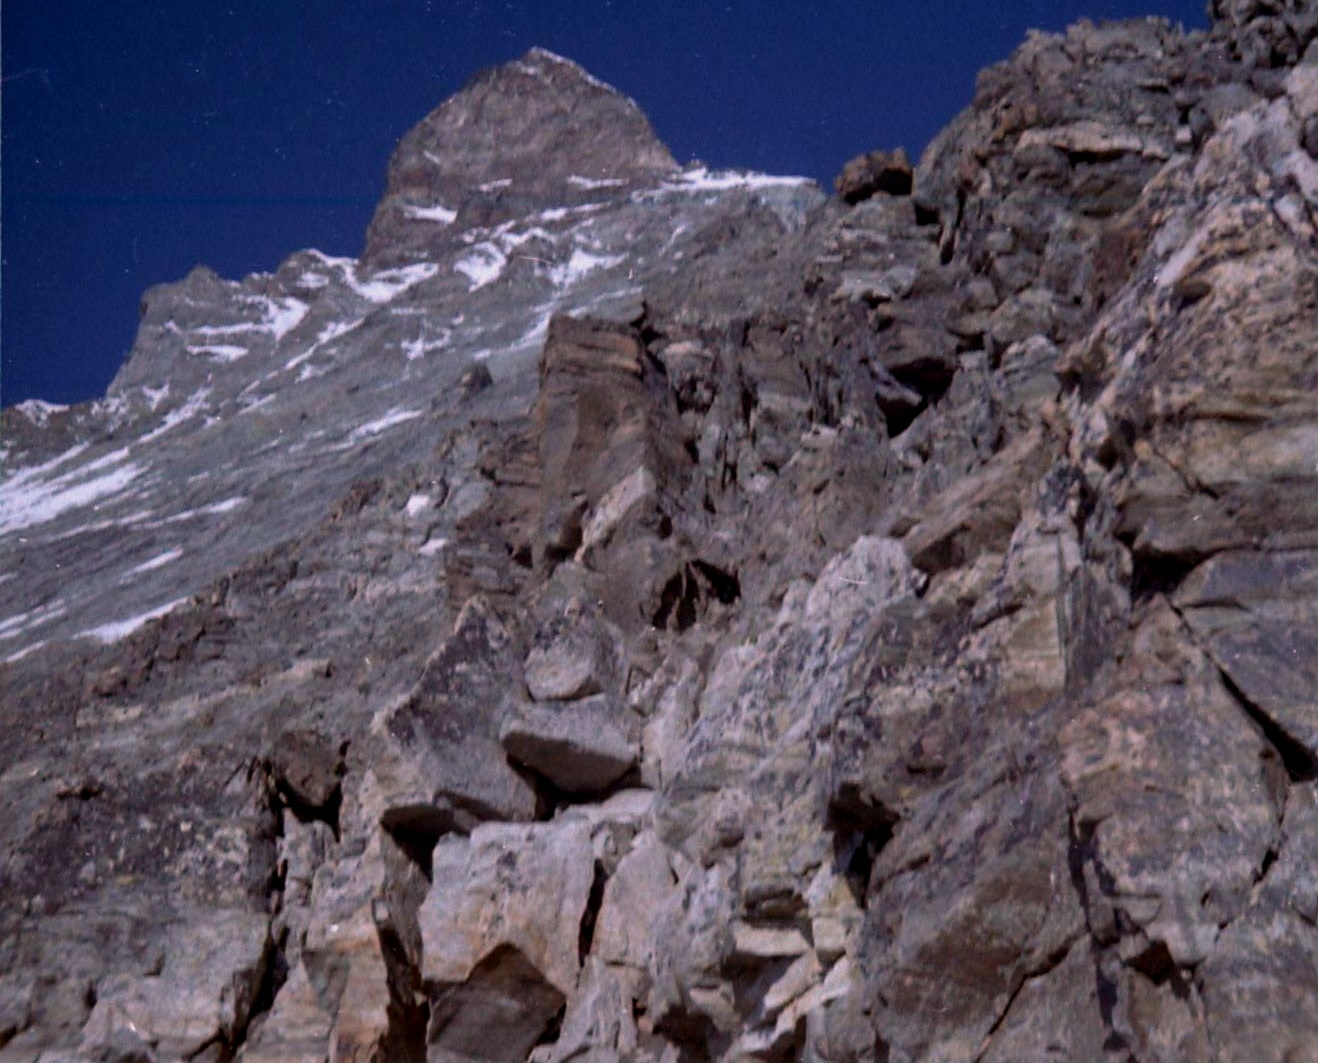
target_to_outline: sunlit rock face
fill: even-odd
[[[1295,4],[1214,3],[1214,29],[1189,36],[1148,20],[1036,35],[981,77],[976,98],[912,167],[888,144],[846,165],[832,199],[807,180],[677,166],[632,101],[542,49],[477,77],[400,142],[361,260],[298,251],[272,273],[230,282],[205,269],[147,292],[134,350],[104,399],[71,409],[31,403],[4,411],[0,511],[0,1060],[410,1060],[1209,1061],[1318,1060],[1318,403],[1318,12]]]
[[[519,60],[484,72],[415,126],[400,143],[389,166],[386,194],[378,207],[367,236],[366,260],[378,265],[394,265],[428,258],[453,225],[496,224],[541,209],[592,202],[600,191],[653,182],[678,168],[637,105],[566,59],[542,49],[534,49]]]

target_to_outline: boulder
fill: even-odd
[[[835,190],[845,202],[854,204],[880,193],[897,196],[909,195],[912,191],[913,171],[904,149],[899,147],[893,151],[874,150],[858,156],[849,161],[834,181]]]

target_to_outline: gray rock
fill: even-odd
[[[575,794],[600,793],[616,783],[636,764],[639,746],[628,737],[614,700],[607,695],[598,695],[575,702],[526,705],[505,720],[500,730],[500,741],[509,757],[546,778],[560,790]]]
[[[493,967],[517,972],[517,979],[529,978],[528,967],[562,1000],[573,994],[580,965],[577,943],[593,877],[593,859],[589,827],[578,821],[532,824],[486,824],[476,828],[470,838],[442,839],[434,855],[434,881],[416,916],[424,945],[422,974],[428,983],[462,985],[474,969],[497,953],[503,956]]]
[[[1318,104],[1312,5],[1222,1],[1206,34],[1147,19],[1037,35],[979,79],[974,102],[925,151],[907,196],[898,158],[864,157],[833,200],[804,181],[675,166],[631,101],[544,51],[482,75],[399,144],[361,262],[300,251],[271,273],[229,282],[204,269],[147,293],[135,348],[105,400],[63,410],[32,403],[0,412],[6,467],[0,482],[0,890],[0,1055],[11,1058],[710,1060],[1309,1059],[1315,1031],[1314,647],[1318,511],[1313,120]]]
[[[530,696],[539,701],[571,701],[613,691],[617,683],[617,641],[602,623],[567,616],[555,620],[536,633],[535,642],[522,667]]]

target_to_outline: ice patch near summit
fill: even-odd
[[[469,278],[469,291],[475,291],[497,280],[507,265],[507,256],[492,243],[486,242],[476,246],[468,254],[454,262],[453,269]]]
[[[456,211],[440,204],[436,204],[429,206],[421,206],[408,204],[402,207],[403,214],[410,219],[429,221],[444,225],[450,225],[458,216]]]
[[[40,399],[30,399],[15,405],[14,410],[21,414],[38,427],[44,427],[52,414],[63,412],[69,409],[68,406],[45,401]]]

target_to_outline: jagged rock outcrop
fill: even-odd
[[[1040,33],[981,78],[974,104],[929,146],[906,187],[901,155],[876,151],[848,165],[833,199],[798,181],[675,167],[632,103],[541,51],[477,79],[401,144],[362,262],[298,253],[273,274],[230,283],[204,271],[148,293],[139,343],[107,399],[81,408],[5,410],[3,689],[0,962],[0,1060],[497,1060],[1164,1061],[1318,1060],[1318,591],[1318,409],[1311,398],[1318,354],[1318,18],[1311,4],[1214,3],[1214,29],[1186,36],[1155,20]]]

